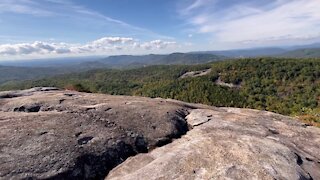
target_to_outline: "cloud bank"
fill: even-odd
[[[34,56],[55,55],[103,55],[123,53],[132,52],[149,52],[147,51],[155,52],[170,48],[176,47],[177,43],[173,41],[154,40],[152,41],[142,42],[133,38],[127,37],[104,37],[97,40],[92,41],[85,44],[74,44],[59,42],[61,43],[44,42],[38,41],[31,43],[7,44],[0,45],[0,56],[17,56],[30,55]]]
[[[210,35],[212,41],[216,42],[247,43],[290,42],[300,42],[318,39],[320,39],[320,0],[314,0],[237,0],[195,0],[186,5],[178,11],[182,17],[186,18],[189,24],[192,28],[193,33],[206,34]]]

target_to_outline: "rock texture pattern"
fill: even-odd
[[[82,93],[70,91],[62,91],[55,88],[35,88],[29,90],[10,92],[0,92],[0,179],[149,179],[320,179],[320,129],[306,125],[288,117],[268,112],[254,110],[230,108],[220,108],[186,103],[170,100]]]
[[[193,129],[189,131],[186,135],[170,144],[163,147],[158,148],[147,154],[141,154],[129,159],[110,172],[106,179],[179,179],[183,180],[194,179],[287,179],[320,179],[320,129],[307,126],[287,117],[268,112],[264,112],[255,110],[228,108],[213,109],[215,110],[201,109],[189,110],[190,114],[186,118]]]
[[[184,118],[188,108],[171,103],[167,103],[163,100],[156,100],[147,98],[135,97],[113,96],[81,93],[68,91],[59,91],[54,88],[36,88],[30,90],[0,93],[0,139],[0,179],[20,179],[24,178],[39,179],[102,179],[107,175],[108,171],[129,157],[139,153],[147,152],[152,149],[170,142],[172,138],[177,138],[186,133],[189,128]]]

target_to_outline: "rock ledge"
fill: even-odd
[[[0,179],[105,179],[246,179],[320,179],[320,129],[308,126],[289,117],[262,111],[232,108],[218,108],[202,105],[186,103],[174,100],[154,99],[138,97],[115,96],[64,91],[54,88],[35,88],[30,90],[18,91],[0,92]]]

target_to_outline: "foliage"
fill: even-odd
[[[8,83],[0,87],[2,90],[30,88],[36,86],[55,86],[63,88],[72,85],[77,90],[88,92],[95,92],[119,95],[133,95],[153,97],[171,98],[194,103],[202,103],[217,106],[225,106],[251,108],[272,111],[286,115],[303,116],[308,121],[316,124],[320,122],[318,114],[312,115],[320,106],[320,59],[296,59],[274,58],[248,58],[244,59],[216,62],[210,64],[196,65],[169,65],[150,66],[136,69],[118,70],[92,70],[87,72],[56,76],[56,77],[39,80],[14,83]],[[199,77],[179,78],[182,74],[191,71],[201,70],[212,68],[211,74]],[[224,87],[216,84],[217,79],[227,83],[236,84],[238,88]]]

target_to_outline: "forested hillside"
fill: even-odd
[[[243,59],[217,62],[209,64],[195,65],[174,65],[168,66],[164,65],[125,70],[93,70],[83,73],[79,73],[54,77],[40,80],[23,82],[12,83],[1,86],[1,90],[18,89],[28,88],[36,86],[54,86],[88,92],[93,92],[123,95],[135,95],[153,97],[171,98],[189,102],[201,103],[218,106],[226,106],[262,109],[287,115],[298,116],[305,121],[311,124],[320,125],[320,59],[292,59],[270,58],[255,58],[253,59]],[[182,78],[180,76],[187,72],[208,69],[211,68],[211,72],[203,76]],[[228,84],[231,86],[225,86],[222,84]]]
[[[10,81],[19,80],[33,80],[47,77],[51,77],[55,75],[64,74],[74,72],[82,72],[94,69],[108,68],[123,69],[128,69],[141,67],[145,66],[156,65],[188,64],[199,64],[217,61],[224,59],[227,57],[209,54],[205,54],[173,53],[172,54],[158,55],[154,54],[137,56],[129,55],[111,56],[103,59],[92,61],[84,61],[80,57],[78,62],[74,59],[66,59],[64,65],[61,61],[61,59],[57,59],[57,64],[53,64],[55,60],[39,60],[38,65],[35,60],[17,63],[18,66],[0,66],[0,84]],[[30,66],[22,66],[19,64],[27,65],[29,62]],[[70,63],[66,62],[70,60]]]
[[[203,53],[171,53],[173,54],[158,55],[160,54],[140,55],[142,56],[134,55],[129,55],[111,56],[101,60],[97,61],[98,62],[109,68],[113,68],[136,67],[140,67],[146,65],[160,65],[183,64],[198,64],[211,62],[226,59],[226,57],[225,56]]]
[[[69,72],[63,69],[53,68],[24,67],[3,66],[0,66],[0,84],[8,81],[19,80],[24,80],[42,78],[50,76],[64,73]]]

